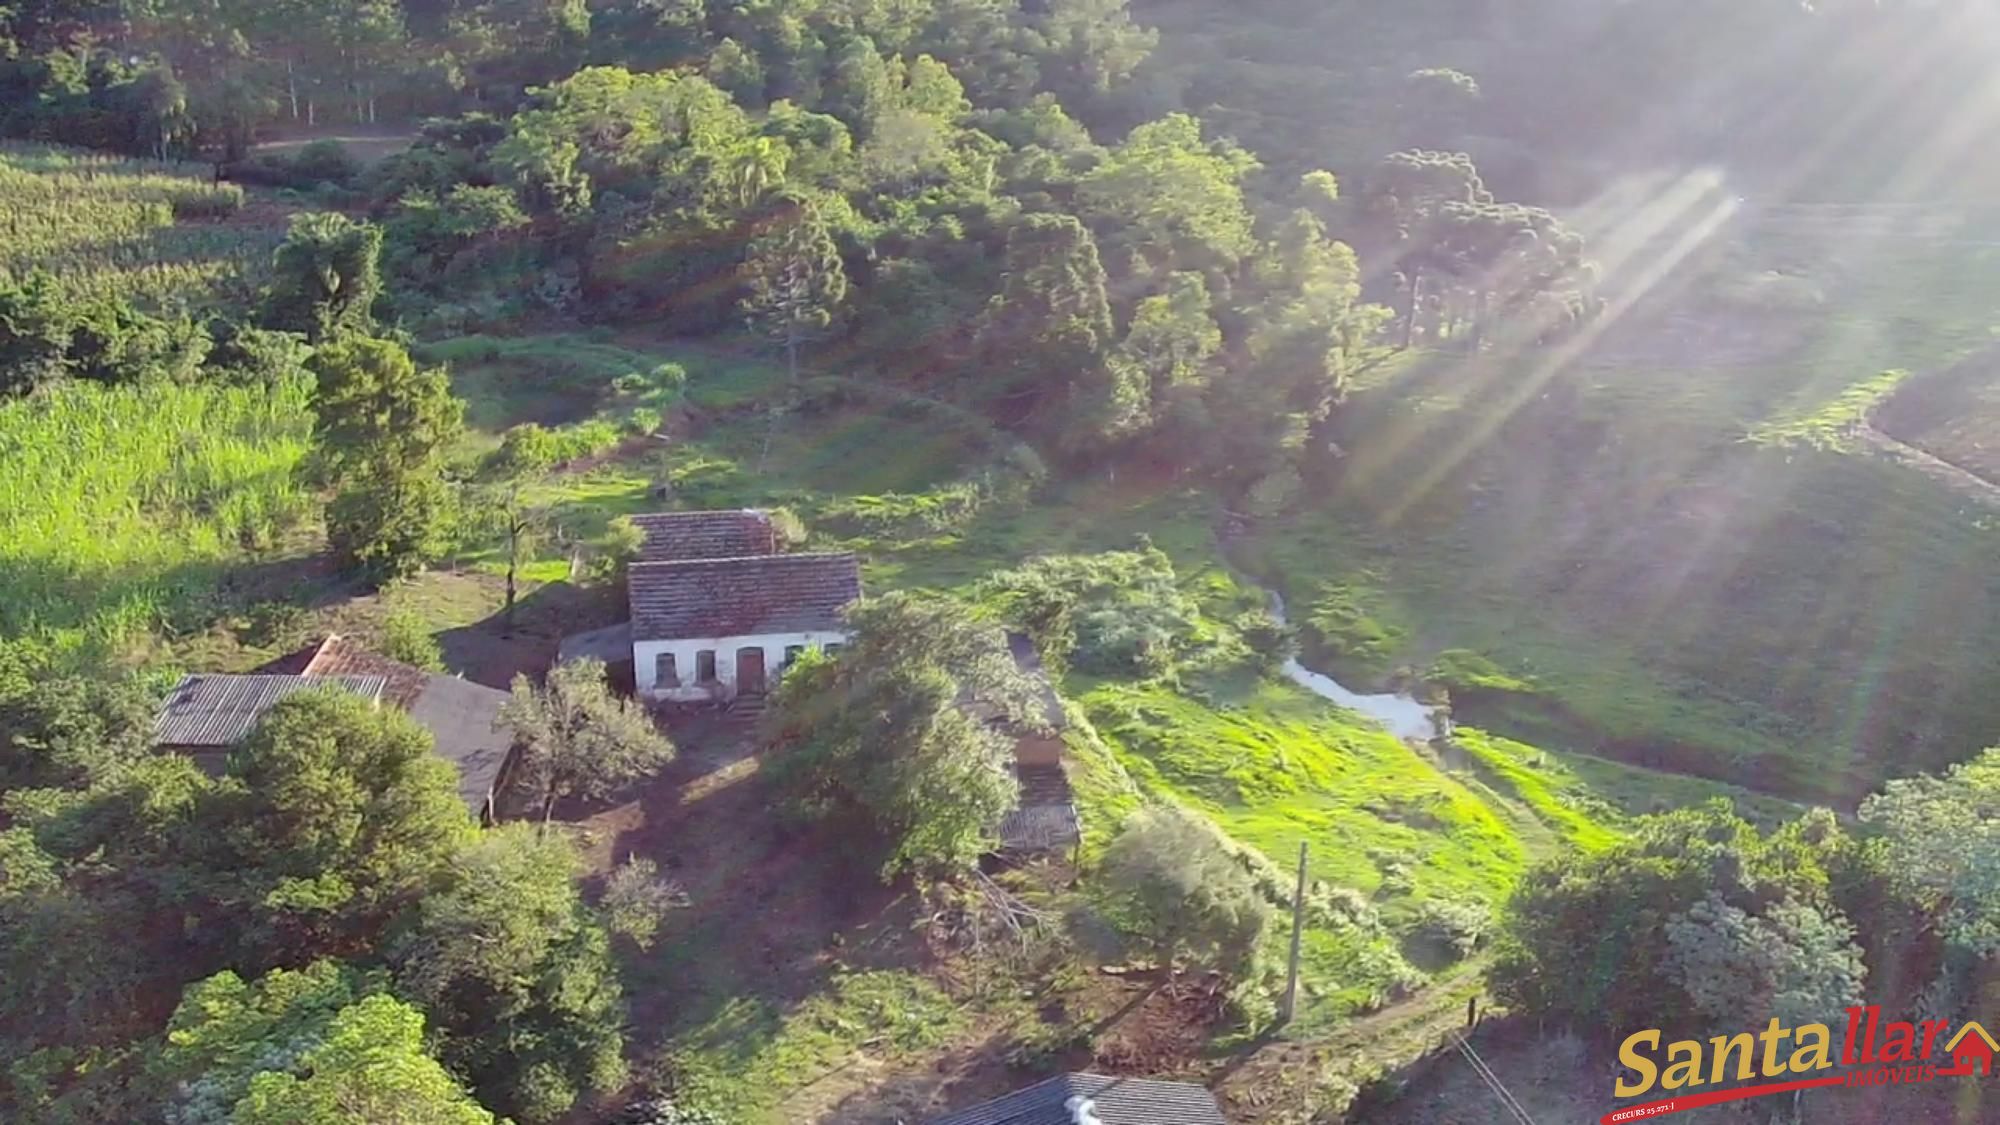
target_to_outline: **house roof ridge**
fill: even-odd
[[[633,569],[650,568],[715,566],[731,563],[754,562],[763,565],[791,561],[851,559],[859,557],[852,551],[830,551],[826,552],[793,552],[757,555],[744,555],[703,558],[646,560],[634,560],[630,565]]]
[[[326,655],[329,646],[342,639],[342,635],[336,632],[328,632],[313,648],[313,654],[306,662],[298,674],[303,675],[315,675],[322,674],[315,671],[321,661]]]

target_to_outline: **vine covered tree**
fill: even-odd
[[[1184,964],[1216,969],[1234,977],[1247,972],[1272,914],[1251,876],[1228,848],[1217,829],[1196,814],[1177,806],[1152,806],[1135,813],[1106,850],[1100,866],[1115,917],[1140,938],[1168,970]]]
[[[813,819],[831,818],[861,824],[883,841],[888,853],[882,867],[884,876],[907,871],[961,872],[984,852],[1003,814],[1018,797],[1010,740],[961,704],[978,699],[999,715],[1031,728],[1041,722],[1032,685],[1016,666],[999,627],[973,619],[962,605],[949,599],[897,593],[859,603],[848,610],[854,639],[837,657],[809,656],[792,666],[775,695],[764,738],[774,752],[771,766],[795,813]]]

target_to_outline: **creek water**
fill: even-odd
[[[1294,657],[1287,661],[1282,669],[1287,678],[1309,691],[1342,707],[1365,715],[1399,738],[1407,740],[1430,741],[1439,735],[1435,710],[1406,693],[1360,693],[1347,688],[1332,677],[1308,668]],[[1282,598],[1275,591],[1266,591],[1270,600],[1272,613],[1281,622],[1288,620]]]

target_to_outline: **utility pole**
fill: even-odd
[[[1280,1007],[1278,1021],[1280,1026],[1288,1024],[1294,1018],[1302,943],[1303,901],[1306,881],[1308,845],[1303,840],[1300,845],[1297,877],[1293,906],[1292,932],[1290,946],[1286,989]]]

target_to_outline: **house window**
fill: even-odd
[[[805,645],[790,645],[785,647],[783,664],[787,669],[794,664],[799,656],[804,652]]]
[[[696,675],[699,683],[708,684],[716,682],[717,678],[716,667],[716,650],[699,650],[696,655]]]
[[[677,668],[675,655],[669,652],[656,655],[656,686],[672,688],[681,686]]]
[[[838,655],[845,647],[844,643],[834,642],[823,645],[823,651],[830,656]]]

